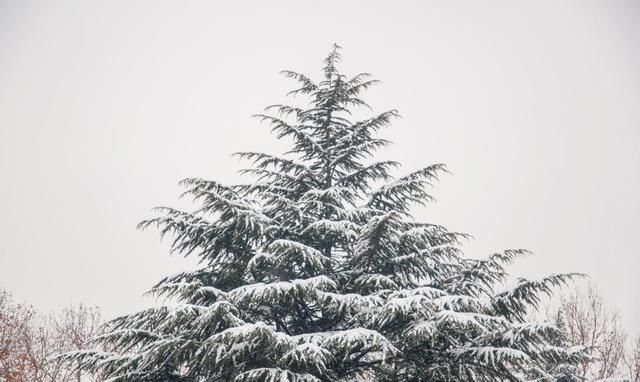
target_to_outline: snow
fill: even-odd
[[[516,349],[501,347],[483,346],[481,347],[466,347],[450,350],[450,353],[457,357],[468,356],[478,359],[487,364],[494,366],[501,362],[508,361],[514,362],[529,361],[530,357],[522,351]]]
[[[465,326],[469,325],[481,330],[492,330],[496,325],[505,326],[509,324],[503,317],[499,317],[476,313],[468,312],[458,312],[450,310],[443,310],[436,313],[433,320],[441,324],[446,323],[455,324],[461,326]]]
[[[291,372],[291,371],[278,368],[258,368],[246,372],[240,373],[235,379],[236,382],[250,382],[254,381],[265,382],[320,382],[320,379],[309,374],[299,374]]]
[[[407,329],[406,335],[411,338],[415,339],[419,341],[424,341],[433,337],[438,331],[436,323],[432,321],[422,320],[424,321],[418,321],[412,324],[408,331]]]
[[[376,307],[380,306],[384,303],[383,299],[377,296],[373,295],[364,296],[356,293],[344,293],[320,292],[320,296],[324,302],[340,312],[347,311],[366,311]]]
[[[387,355],[395,354],[400,352],[397,348],[390,343],[385,337],[376,331],[363,328],[355,328],[346,330],[334,332],[326,336],[322,342],[323,347],[331,348],[333,353],[339,352],[343,352],[348,355],[354,350],[359,349],[371,349],[365,351],[369,352],[374,350],[381,352],[381,359],[385,359]]]
[[[390,298],[378,313],[380,325],[382,326],[386,325],[395,320],[409,317],[413,314],[417,314],[424,317],[433,311],[434,307],[431,299],[421,295],[414,295],[412,296]]]
[[[249,261],[248,268],[253,270],[259,268],[262,262],[266,261],[272,263],[283,266],[290,266],[294,264],[301,266],[311,266],[316,268],[320,268],[331,260],[319,251],[314,248],[298,242],[290,240],[279,239],[274,241],[265,247],[265,252],[261,252],[257,254]]]
[[[243,286],[235,289],[229,292],[229,298],[234,301],[238,302],[259,303],[275,303],[296,296],[300,297],[314,293],[318,290],[331,290],[336,288],[335,282],[326,276],[317,276],[306,279],[298,279],[290,281],[275,282],[267,284],[263,283],[259,283]]]
[[[308,225],[302,232],[302,234],[313,233],[323,236],[327,234],[327,233],[335,235],[343,236],[348,239],[355,239],[358,235],[359,228],[357,224],[347,220],[341,220],[337,221],[325,219],[319,219]]]
[[[397,291],[395,291],[389,295],[389,298],[399,298],[419,295],[424,296],[428,298],[433,299],[443,296],[447,294],[445,291],[432,287],[426,286],[422,286],[411,289],[404,289]]]
[[[309,343],[303,343],[298,345],[283,355],[279,362],[280,364],[297,367],[311,367],[322,374],[327,368],[327,364],[332,358],[331,353],[326,349],[315,343]]]
[[[380,289],[397,289],[398,286],[394,280],[390,277],[385,275],[379,274],[366,274],[358,277],[355,281],[356,284],[364,286],[367,288]]]
[[[453,296],[449,295],[435,298],[433,302],[438,305],[440,309],[461,310],[461,309],[470,310],[485,310],[491,308],[490,302],[486,299],[482,299],[474,297],[461,295],[457,295]]]

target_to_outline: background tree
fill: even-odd
[[[91,380],[90,376],[84,375],[56,357],[65,352],[84,349],[90,339],[99,333],[98,329],[101,321],[99,308],[82,305],[66,307],[61,313],[42,316],[31,307],[27,305],[15,303],[8,292],[0,289],[0,382],[56,382],[87,381]]]
[[[91,375],[83,375],[81,371],[76,368],[69,368],[63,360],[54,356],[71,351],[81,351],[89,346],[92,339],[101,333],[102,319],[100,309],[95,306],[89,306],[82,304],[74,306],[70,306],[64,309],[60,312],[49,317],[49,322],[48,326],[52,334],[52,341],[47,352],[47,356],[43,365],[46,370],[50,381],[69,381],[74,380],[79,382],[83,380],[92,380]]]
[[[191,212],[159,207],[160,217],[143,222],[140,227],[158,226],[162,235],[173,235],[172,252],[199,257],[202,268],[164,278],[149,293],[167,299],[162,305],[112,320],[101,340],[113,351],[73,352],[65,357],[86,369],[103,373],[111,381],[442,381],[553,380],[574,378],[574,365],[581,357],[580,350],[553,343],[559,331],[553,324],[526,321],[527,311],[538,306],[541,294],[551,294],[552,287],[560,286],[573,275],[553,275],[536,281],[520,279],[513,288],[504,289],[507,265],[528,251],[511,249],[480,260],[463,257],[459,243],[467,237],[436,224],[417,222],[411,215],[412,207],[432,200],[428,188],[446,168],[438,163],[394,179],[390,173],[400,165],[393,161],[376,161],[373,154],[390,143],[376,134],[399,115],[394,109],[362,120],[353,120],[357,109],[369,106],[358,96],[376,83],[366,72],[349,78],[337,70],[341,50],[336,46],[325,60],[320,82],[290,70],[283,73],[300,85],[289,94],[304,96],[308,104],[270,106],[257,118],[269,124],[276,137],[290,142],[290,150],[281,156],[250,151],[236,154],[252,163],[243,173],[253,176],[255,182],[228,186],[206,179],[185,179],[182,184],[198,206]]]
[[[632,344],[630,349],[625,358],[625,363],[626,371],[630,381],[635,382],[640,382],[640,336],[637,336],[634,340]]]
[[[31,330],[31,323],[33,319],[34,312],[31,307],[24,305],[15,303],[11,295],[6,291],[0,288],[0,381],[15,382],[24,381],[30,367],[25,344],[25,339],[29,337]]]
[[[624,370],[625,358],[634,359],[634,350],[630,350],[629,355],[625,355],[625,348],[627,336],[621,324],[618,312],[607,306],[602,296],[593,285],[589,284],[585,292],[576,287],[569,295],[561,296],[558,309],[554,314],[560,323],[562,336],[572,345],[587,345],[589,357],[584,359],[580,364],[578,375],[582,378],[588,380],[599,380],[620,377],[628,378],[629,374]],[[632,365],[635,361],[629,361]]]

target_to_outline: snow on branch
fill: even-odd
[[[368,205],[385,211],[392,210],[407,213],[411,203],[424,204],[433,199],[430,195],[426,193],[425,188],[438,178],[438,172],[446,172],[446,166],[442,164],[436,164],[422,169],[400,178],[382,187],[371,194]]]
[[[292,304],[298,301],[308,299],[315,296],[318,290],[326,291],[336,289],[336,283],[328,277],[323,275],[306,279],[276,282],[267,284],[259,283],[243,286],[235,289],[229,292],[230,299],[239,303],[260,304]]]
[[[291,371],[279,368],[259,368],[244,372],[235,377],[234,381],[239,382],[320,382],[320,379],[310,374],[302,374],[291,372]]]

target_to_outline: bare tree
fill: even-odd
[[[102,321],[100,310],[94,306],[92,307],[81,304],[75,307],[71,306],[65,309],[59,314],[52,319],[53,327],[55,330],[59,347],[57,354],[70,351],[84,349],[92,338],[99,334],[100,326]],[[80,371],[75,371],[75,379],[79,382],[83,379]],[[57,361],[56,368],[62,368],[61,362]]]
[[[25,339],[28,338],[32,322],[35,314],[33,309],[29,306],[15,303],[10,293],[4,290],[0,289],[0,380],[8,382],[21,382],[25,380],[23,376],[27,374],[30,367],[25,344]]]
[[[46,316],[38,315],[32,307],[15,303],[9,293],[0,288],[0,382],[78,382],[91,380],[90,376],[83,375],[66,364],[55,358],[56,355],[70,351],[83,349],[91,338],[98,334],[101,321],[100,310],[96,307],[89,307],[85,305],[71,306],[59,313]]]
[[[625,358],[625,364],[627,371],[627,376],[631,382],[640,382],[640,335],[635,338],[632,344],[630,349]]]
[[[562,330],[566,340],[573,345],[585,345],[590,347],[591,359],[584,361],[580,366],[580,377],[589,380],[599,380],[611,378],[622,377],[624,373],[623,369],[625,358],[625,350],[626,334],[621,325],[618,312],[607,307],[604,302],[603,298],[591,284],[585,292],[575,290],[570,294],[562,297],[559,308],[555,316],[558,325]]]

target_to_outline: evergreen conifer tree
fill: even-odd
[[[300,86],[290,93],[308,97],[308,106],[273,105],[257,117],[269,125],[277,138],[291,141],[291,150],[280,156],[256,152],[237,153],[252,164],[244,171],[256,180],[251,184],[225,185],[207,179],[187,179],[181,182],[198,207],[191,212],[159,207],[160,216],[140,224],[140,228],[159,227],[161,235],[173,236],[172,251],[200,258],[201,269],[164,278],[148,293],[165,298],[168,303],[115,319],[108,324],[108,333],[96,339],[110,348],[110,352],[86,351],[67,354],[66,358],[113,381],[235,381],[239,382],[314,381],[466,381],[573,380],[572,366],[583,353],[556,340],[558,330],[552,323],[527,322],[527,312],[539,304],[540,298],[575,275],[554,275],[535,281],[520,279],[512,288],[505,288],[506,266],[527,250],[508,250],[480,260],[463,257],[460,243],[466,236],[438,225],[414,221],[410,209],[432,199],[427,190],[446,166],[435,164],[394,179],[390,173],[400,165],[392,161],[374,161],[374,152],[390,143],[375,134],[399,115],[394,109],[359,121],[353,121],[351,111],[366,104],[359,95],[378,82],[365,73],[349,78],[339,72],[340,48],[336,45],[325,60],[320,82],[293,71],[283,72]]]

